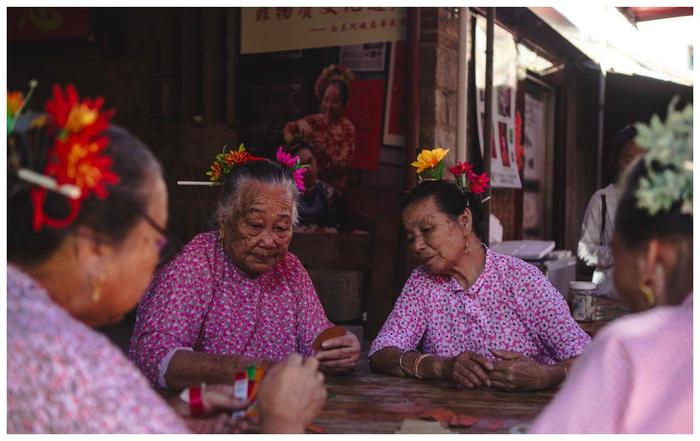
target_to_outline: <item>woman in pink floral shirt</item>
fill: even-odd
[[[130,347],[130,357],[153,383],[163,388],[180,389],[201,382],[229,382],[237,369],[253,360],[282,361],[292,352],[316,356],[325,372],[345,372],[352,369],[359,356],[359,342],[352,333],[326,341],[321,352],[313,352],[312,344],[317,335],[333,325],[326,317],[310,278],[297,258],[287,251],[296,219],[296,200],[298,192],[291,176],[278,165],[263,159],[235,166],[225,179],[216,216],[220,226],[219,230],[200,234],[194,238],[174,260],[159,270],[137,311],[137,320]]]
[[[543,389],[559,384],[565,377],[572,359],[583,352],[590,338],[573,320],[563,297],[536,268],[516,258],[498,254],[483,246],[477,236],[476,219],[480,218],[478,201],[451,181],[423,181],[404,201],[402,218],[412,252],[421,264],[411,275],[393,309],[370,350],[371,367],[375,370],[397,375],[404,375],[447,381],[469,387],[491,387],[510,391]]]

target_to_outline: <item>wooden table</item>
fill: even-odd
[[[480,418],[476,424],[468,428],[448,428],[456,433],[510,433],[512,427],[530,424],[553,397],[557,389],[551,389],[546,391],[510,393],[487,390],[459,390],[445,384],[430,381],[372,373],[369,369],[367,358],[363,357],[352,375],[340,376],[326,375],[326,384],[329,396],[324,409],[314,423],[325,433],[393,433],[399,430],[404,419],[416,419],[427,410],[440,408]]]

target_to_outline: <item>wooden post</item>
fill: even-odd
[[[420,8],[407,8],[407,56],[408,62],[406,67],[407,71],[407,101],[408,119],[406,129],[406,140],[405,144],[406,162],[405,188],[408,192],[415,186],[416,180],[416,174],[414,169],[410,165],[415,159],[416,151],[418,150],[420,121],[419,48],[420,26]]]
[[[492,130],[493,76],[493,55],[494,33],[494,7],[487,8],[486,51],[485,97],[484,100],[485,109],[484,120],[484,132],[483,161],[484,171],[491,177],[491,156]],[[483,215],[482,219],[483,241],[489,246],[490,218],[490,199],[482,204]],[[490,197],[492,193],[490,186],[486,193],[486,197]]]
[[[227,8],[226,15],[226,79],[226,122],[229,126],[238,125],[238,116],[236,110],[237,92],[237,67],[239,58],[238,56],[240,49],[239,39],[240,31],[240,8]]]

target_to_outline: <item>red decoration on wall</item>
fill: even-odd
[[[344,116],[352,122],[356,131],[356,148],[352,168],[368,171],[377,171],[379,164],[380,141],[382,128],[382,116],[384,92],[384,79],[372,79],[370,80],[355,80],[350,83],[350,98]]]

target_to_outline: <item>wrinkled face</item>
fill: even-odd
[[[332,120],[334,120],[340,117],[344,109],[344,105],[342,102],[340,88],[336,85],[331,84],[327,87],[324,93],[321,103],[321,112]]]
[[[157,231],[143,218],[139,218],[136,224],[124,241],[115,248],[104,275],[105,278],[101,297],[96,306],[101,317],[97,321],[101,324],[118,323],[128,312],[134,308],[147,289],[159,259],[159,254],[165,239],[162,234]],[[152,189],[146,209],[146,214],[159,226],[165,230],[168,215],[167,206],[167,191],[165,183],[161,177],[157,176],[144,185]]]
[[[280,186],[251,183],[240,190],[242,195],[240,210],[233,219],[224,224],[224,246],[235,264],[245,272],[251,275],[256,275],[267,271],[284,258],[292,238],[292,220],[293,200],[286,188]]]
[[[640,289],[640,282],[642,279],[642,272],[644,257],[642,251],[631,248],[625,245],[623,240],[619,236],[615,235],[612,245],[612,250],[615,263],[614,280],[615,287],[620,294],[622,298],[630,307],[634,311],[639,311],[647,308],[647,303]]]
[[[445,214],[439,211],[434,199],[431,197],[411,204],[405,208],[402,214],[402,221],[407,236],[408,244],[413,254],[431,273],[440,274],[447,274],[451,268],[456,267],[458,263],[464,256],[464,249],[466,244],[465,233],[469,227],[471,220],[468,209],[460,218],[459,222],[452,220]],[[464,227],[459,223],[464,221]]]
[[[625,169],[639,156],[644,152],[634,141],[629,141],[623,146],[619,156],[617,166],[620,173],[624,172]]]
[[[317,179],[317,175],[318,169],[317,162],[314,156],[310,149],[305,148],[301,148],[298,153],[301,165],[307,165],[306,171],[304,174],[304,184],[307,192],[313,188],[316,183]]]

